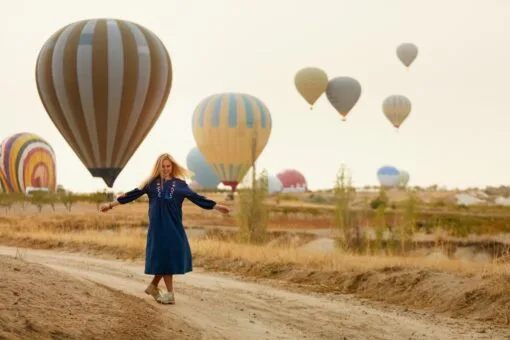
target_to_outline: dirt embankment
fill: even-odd
[[[30,263],[12,257],[0,255],[0,339],[166,339],[195,339],[200,338],[194,329],[178,320],[163,319],[158,308],[139,298],[131,296],[102,285],[70,276],[38,264]]]

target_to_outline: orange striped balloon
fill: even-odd
[[[101,177],[109,187],[112,187],[117,177],[158,119],[169,95],[172,83],[172,67],[169,55],[161,40],[153,33],[140,25],[127,21],[112,19],[91,19],[72,23],[64,27],[52,35],[43,46],[38,56],[36,66],[36,81],[39,95],[46,110],[53,122],[76,154],[94,177]]]
[[[56,164],[54,151],[50,145],[43,139],[37,135],[30,133],[18,133],[4,140],[0,145],[0,158],[1,170],[5,174],[6,182],[9,191],[14,192],[25,192],[28,187],[43,188],[53,191],[56,189]]]
[[[7,181],[4,173],[3,170],[0,169],[0,192],[2,193],[6,193],[10,192],[10,189],[7,183]]]

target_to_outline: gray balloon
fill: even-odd
[[[361,86],[359,82],[353,78],[344,76],[345,77],[337,77],[332,79],[328,82],[328,86],[326,91],[326,95],[328,99],[331,104],[345,120],[345,117],[354,106],[357,102],[361,94]]]
[[[405,66],[408,67],[410,66],[417,56],[418,52],[418,50],[417,46],[411,43],[404,43],[400,45],[397,48],[396,52],[398,57]]]

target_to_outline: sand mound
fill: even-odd
[[[208,269],[224,270],[255,277],[276,279],[305,286],[307,290],[314,290],[322,292],[335,292],[354,295],[391,304],[429,311],[447,316],[487,322],[499,325],[510,325],[510,275],[481,273],[477,275],[469,274],[459,274],[394,266],[371,270],[322,271],[309,269],[291,265],[251,263],[221,259],[201,258],[195,258],[196,265],[201,265]]]
[[[10,257],[0,256],[0,271],[2,275],[0,282],[0,339],[191,339],[193,332],[188,327],[161,315],[158,304],[153,306],[145,301],[90,282],[76,279],[48,268]]]

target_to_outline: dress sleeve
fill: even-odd
[[[133,201],[139,198],[145,194],[147,193],[147,188],[143,188],[142,190],[138,188],[136,188],[128,192],[123,196],[122,197],[118,197],[117,200],[120,204],[125,204]]]
[[[213,209],[216,204],[216,202],[198,194],[195,192],[190,188],[189,187],[185,181],[181,181],[183,182],[183,189],[185,197],[195,204],[196,205],[204,209],[210,210]]]

